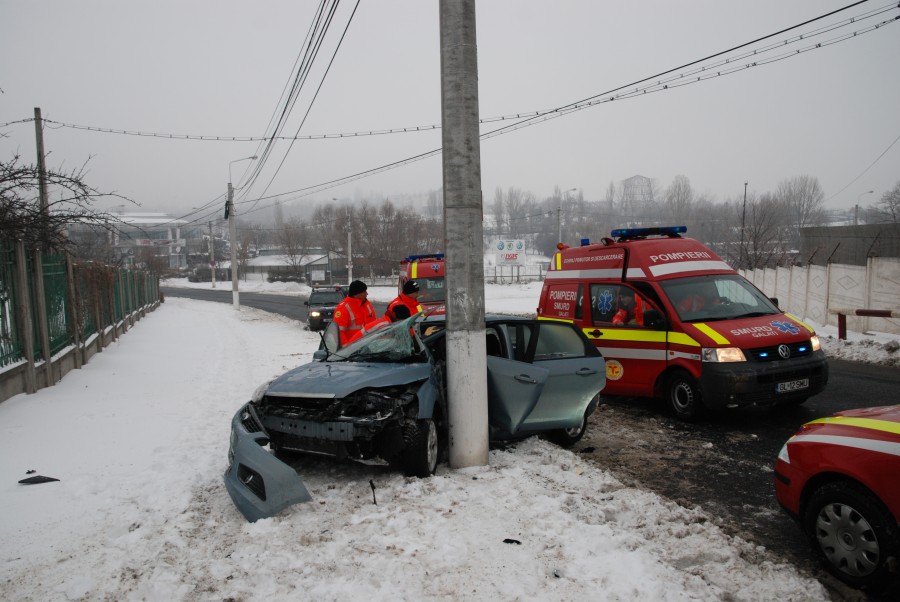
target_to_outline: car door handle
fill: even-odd
[[[590,375],[597,374],[597,371],[592,369],[586,368],[580,368],[576,373],[576,375],[583,376],[588,376]]]
[[[598,337],[602,336],[603,332],[596,329],[594,329],[594,330],[587,333],[588,334],[593,337]]]
[[[538,382],[530,376],[523,374],[522,375],[518,375],[514,377],[516,380],[524,383],[531,384],[535,384]]]

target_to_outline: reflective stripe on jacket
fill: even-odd
[[[373,306],[368,300],[362,300],[347,296],[335,309],[333,320],[339,328],[341,347],[362,336],[365,326],[378,319]]]
[[[390,303],[384,315],[392,322],[409,317],[424,310],[417,300],[405,294],[402,293]],[[397,309],[402,306],[406,308],[409,312],[407,315],[397,314]]]

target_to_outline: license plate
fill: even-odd
[[[776,393],[782,393],[791,392],[808,388],[809,384],[809,378],[779,383],[776,386]]]

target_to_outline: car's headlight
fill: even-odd
[[[790,461],[787,443],[785,443],[779,452],[777,458],[790,465]]]
[[[251,397],[250,401],[254,403],[260,401],[264,395],[271,381],[267,381],[255,389]]]
[[[741,349],[734,347],[729,348],[702,348],[701,353],[703,362],[744,362],[746,359]]]
[[[818,351],[820,350],[821,346],[819,339],[817,335],[814,335],[810,337],[810,342],[812,349],[813,352]]]
[[[318,311],[310,311],[309,313],[309,317],[320,317],[321,315],[322,314]]]

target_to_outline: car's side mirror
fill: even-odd
[[[668,330],[668,325],[667,320],[663,314],[657,310],[653,309],[649,309],[644,311],[643,317],[644,325],[649,328],[656,330]]]
[[[322,361],[327,358],[328,352],[324,349],[319,349],[314,352],[312,357],[314,361]]]
[[[776,297],[770,297],[769,299],[776,307],[780,307],[778,298]]]

